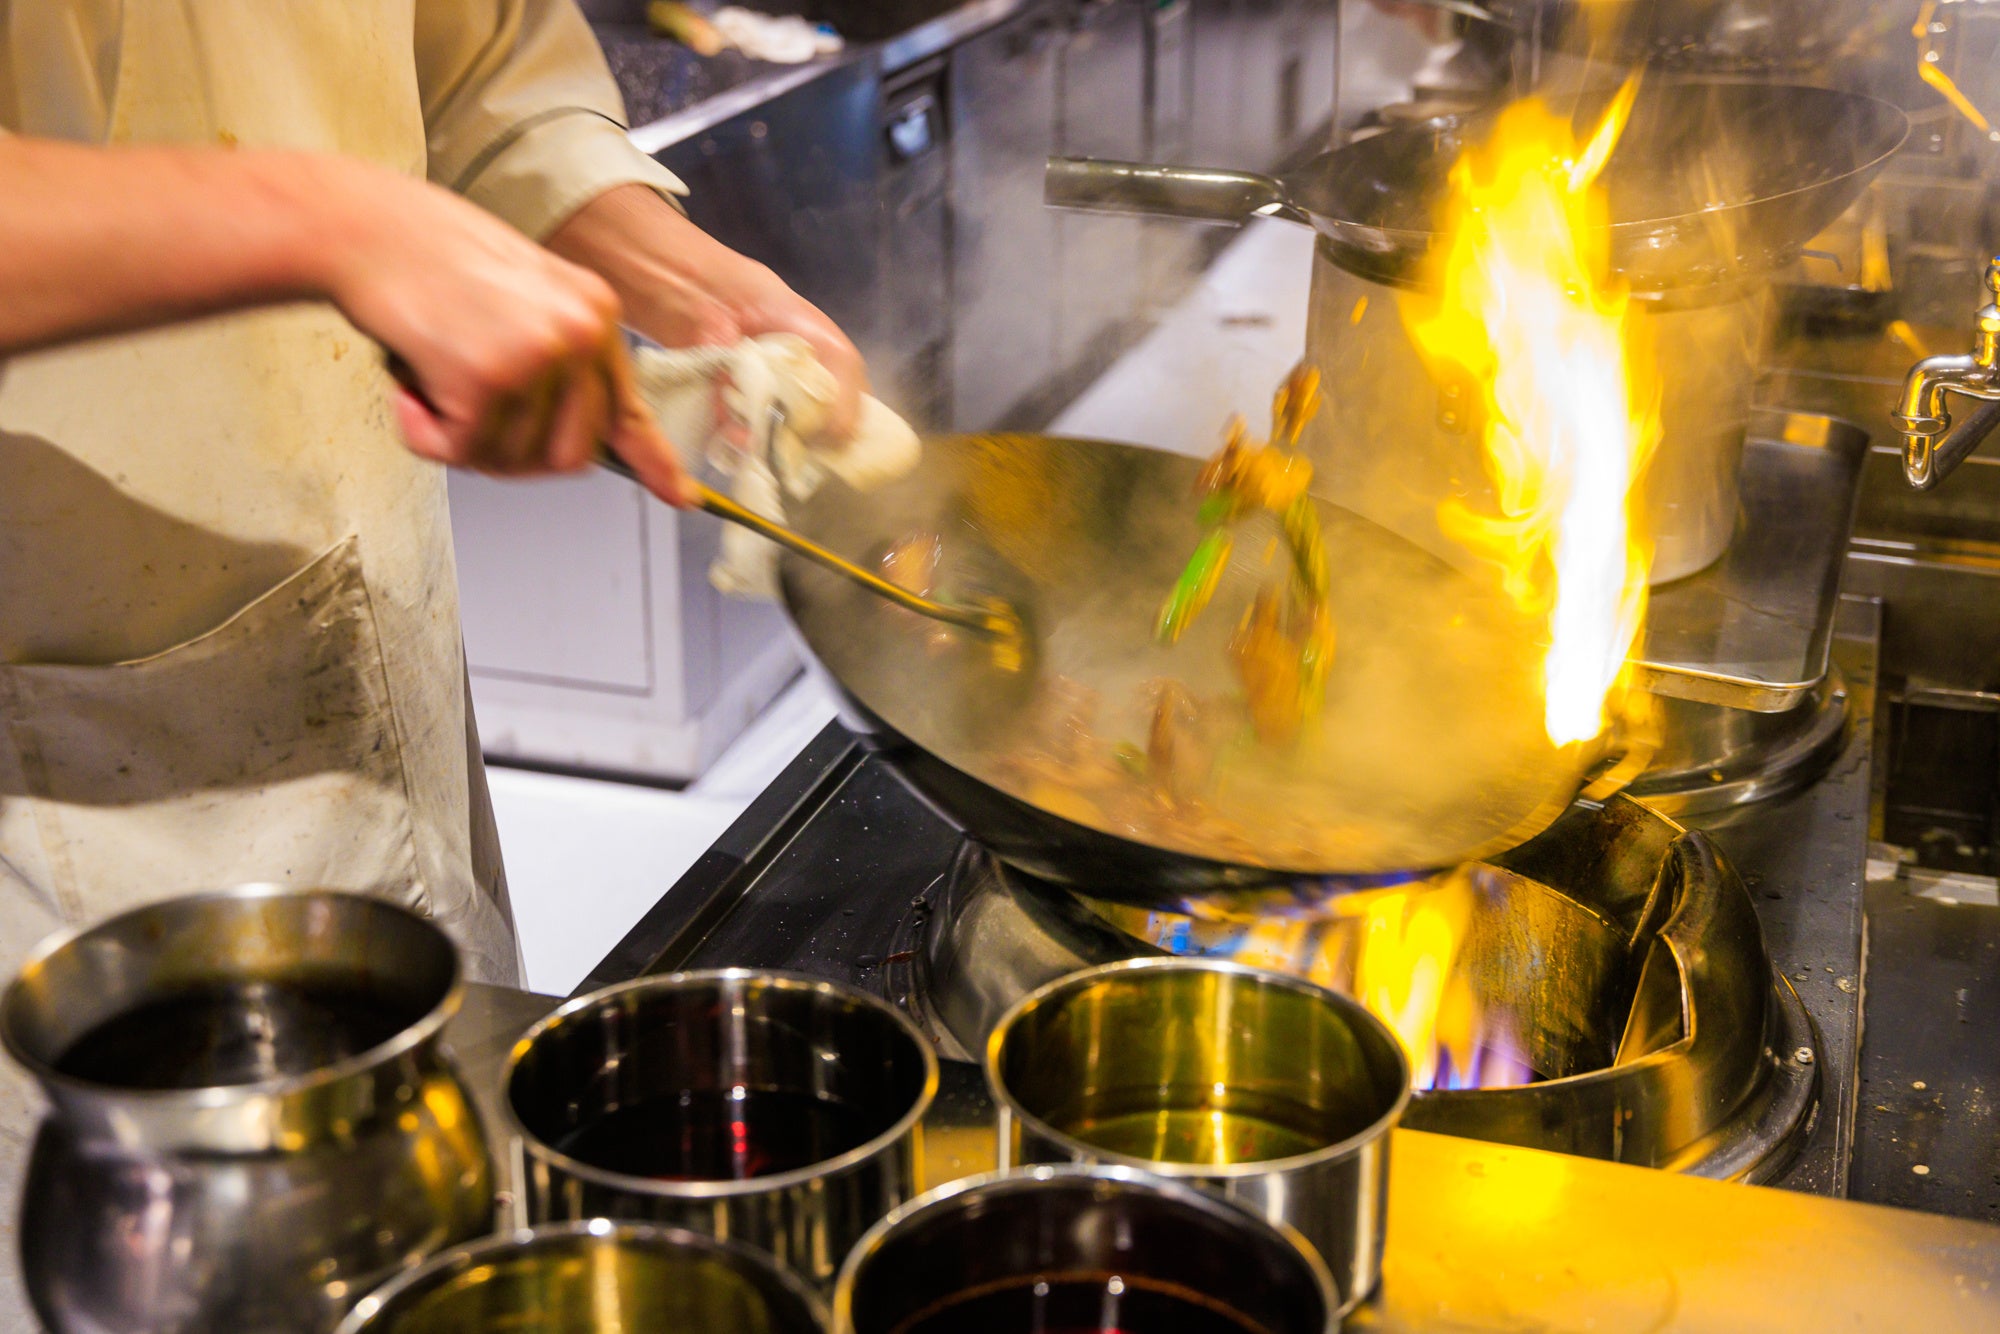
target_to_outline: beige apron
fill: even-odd
[[[330,307],[301,305],[222,317],[0,361],[0,977],[47,933],[174,893],[255,880],[376,892],[433,915],[454,934],[474,979],[515,982],[519,963],[496,854],[475,873],[474,819],[490,844],[491,823],[470,731],[443,473],[402,448],[390,414],[379,352]],[[454,185],[536,235],[599,190],[632,179],[672,189],[672,179],[624,142],[617,99],[587,29],[566,0],[0,0],[0,129],[96,142],[165,141],[337,151]],[[0,1329],[29,1328],[14,1275],[13,1196],[36,1111],[19,1075],[0,1070]]]

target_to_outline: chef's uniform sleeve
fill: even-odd
[[[686,189],[675,176],[628,141],[622,99],[596,41],[572,0],[417,0],[414,48],[428,143],[428,176],[541,240],[585,203],[615,186],[634,182],[650,186],[671,200]]]

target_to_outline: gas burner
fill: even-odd
[[[1813,1122],[1818,1090],[1816,1030],[1788,981],[1772,968],[1749,895],[1711,843],[1636,801],[1620,797],[1598,807],[1580,803],[1532,843],[1451,876],[1472,897],[1455,975],[1505,1046],[1477,1050],[1471,1071],[1440,1061],[1435,1086],[1418,1092],[1403,1123],[1413,1128],[1728,1179],[1769,1181],[1787,1165]],[[967,843],[921,926],[908,998],[949,1052],[975,1059],[1000,1014],[1028,991],[1078,968],[1151,953],[1225,954],[1322,978],[1339,977],[1338,950],[1327,927],[1293,914],[1253,923],[1138,910],[1095,901],[1023,875]]]

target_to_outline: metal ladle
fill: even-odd
[[[1012,606],[998,598],[985,598],[974,604],[947,603],[918,595],[837,554],[794,531],[743,506],[694,479],[695,506],[710,514],[741,526],[852,581],[884,599],[917,614],[978,633],[993,640],[996,658],[1015,671],[1025,659],[1028,638],[1022,618]],[[644,485],[630,465],[607,450],[601,450],[596,461],[609,471]]]

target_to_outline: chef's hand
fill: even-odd
[[[324,218],[328,293],[354,324],[386,347],[398,369],[397,420],[412,451],[446,464],[505,474],[576,470],[589,466],[602,441],[628,463],[655,493],[675,504],[692,503],[691,483],[632,381],[620,324],[619,297],[602,278],[538,245],[475,206],[433,186],[371,169],[338,165]]]
[[[1390,17],[1407,23],[1429,41],[1440,42],[1450,35],[1453,15],[1444,9],[1420,0],[1370,0],[1371,7]]]
[[[664,345],[674,347],[725,345],[763,334],[790,333],[803,338],[834,377],[838,389],[825,432],[829,443],[842,443],[852,435],[868,379],[862,357],[847,336],[823,313],[793,291],[773,271],[710,238],[650,187],[635,184],[616,187],[585,204],[548,237],[549,249],[602,275],[619,294],[629,325]]]

